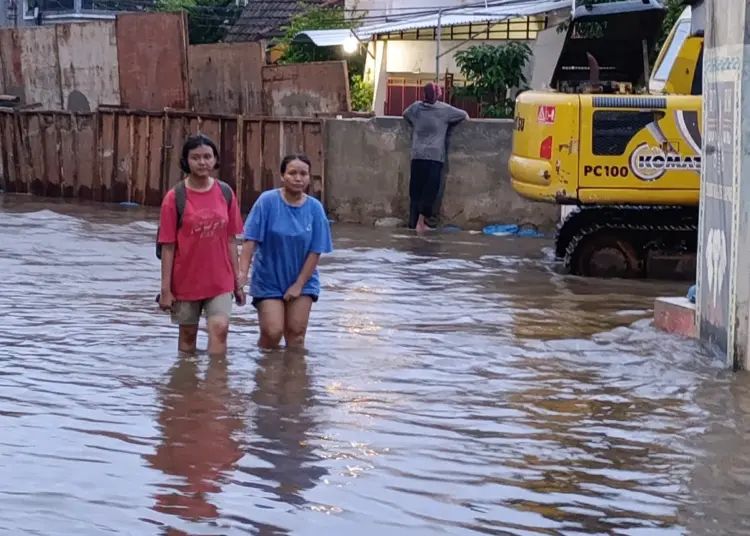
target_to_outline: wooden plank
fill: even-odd
[[[149,180],[149,164],[148,160],[150,129],[150,118],[146,117],[131,117],[133,128],[133,169],[131,179],[131,191],[129,195],[130,201],[142,204],[145,202],[147,187]]]
[[[20,32],[22,74],[25,94],[24,103],[27,105],[39,103],[43,109],[54,110],[62,110],[61,86],[55,26],[45,26],[43,27],[25,28]]]
[[[243,165],[242,168],[242,189],[240,195],[242,200],[241,209],[243,213],[249,212],[263,189],[262,155],[261,136],[261,131],[262,121],[258,120],[244,120],[242,130]]]
[[[283,121],[271,120],[269,121],[263,121],[261,131],[262,171],[263,176],[262,187],[262,192],[280,186],[280,164],[284,150],[283,143]]]
[[[191,130],[191,134],[199,131],[208,137],[220,148],[221,142],[220,138],[221,132],[221,119],[204,119],[195,131]]]
[[[41,141],[42,135],[40,127],[39,117],[35,114],[29,113],[20,115],[20,124],[23,138],[24,152],[24,178],[29,192],[38,196],[44,196],[45,192],[43,165],[44,160],[39,156],[43,154],[42,142]]]
[[[58,155],[60,159],[61,173],[61,196],[65,198],[72,198],[77,197],[78,183],[78,175],[77,164],[82,159],[82,155],[78,152],[77,141],[78,134],[77,131],[76,117],[71,114],[66,114],[58,117],[59,133],[59,140],[60,142]]]
[[[309,194],[314,196],[323,203],[325,202],[325,185],[324,152],[323,123],[317,123],[299,122],[300,127],[303,139],[302,150],[311,159],[311,180],[309,190]]]
[[[238,157],[237,153],[238,147],[238,143],[237,120],[222,120],[220,123],[220,133],[218,145],[220,153],[220,166],[219,177],[224,181],[231,185],[234,190],[236,195],[238,195],[238,168],[237,170]]]
[[[162,191],[161,184],[161,177],[163,165],[162,159],[163,151],[164,123],[163,119],[158,118],[148,117],[149,122],[148,153],[147,163],[148,171],[148,180],[145,186],[145,195],[143,203],[148,206],[159,206],[166,190]]]
[[[188,120],[180,115],[171,115],[170,117],[168,137],[170,149],[169,156],[169,172],[167,184],[163,194],[164,194],[182,179],[184,175],[180,168],[180,162],[182,146],[187,135],[187,131],[189,127]]]
[[[13,147],[11,139],[8,134],[8,125],[11,121],[13,116],[7,113],[0,112],[0,160],[1,164],[0,169],[0,188],[4,192],[11,192],[14,185],[12,180],[13,152]]]
[[[81,199],[92,199],[94,194],[94,177],[101,172],[101,162],[98,137],[97,125],[100,114],[74,115],[75,125],[75,135],[74,139],[75,155],[75,172],[73,186],[76,196]]]
[[[92,22],[56,25],[57,41],[61,78],[62,103],[66,110],[77,112],[87,112],[97,109],[100,104],[120,104],[120,88],[115,21]]]
[[[47,113],[39,115],[41,134],[42,154],[41,154],[43,174],[44,189],[46,197],[60,197],[61,191],[60,163],[58,159],[58,125],[56,119],[57,113]]]
[[[22,122],[23,114],[12,113],[12,123],[9,127],[9,138],[12,138],[13,149],[15,156],[15,165],[14,180],[15,186],[13,191],[19,193],[29,193],[29,178],[25,155],[27,138],[25,130],[23,129]]]
[[[133,124],[134,116],[125,114],[115,114],[115,152],[114,157],[115,169],[112,176],[113,180],[110,187],[111,193],[111,201],[118,202],[131,201],[130,195],[134,158],[133,149],[133,143],[134,133]]]
[[[185,18],[184,13],[120,13],[117,18],[116,24],[121,104],[129,108],[157,110],[167,108],[184,109],[188,106],[187,41]]]
[[[114,181],[116,168],[118,124],[116,115],[112,113],[103,113],[99,112],[99,125],[98,140],[99,150],[98,155],[100,160],[99,165],[99,173],[94,173],[94,199],[100,201],[110,201],[110,188]]]

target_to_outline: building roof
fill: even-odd
[[[228,42],[249,42],[280,37],[284,34],[282,27],[287,26],[294,16],[303,12],[306,5],[311,6],[343,5],[344,0],[247,0],[247,4],[239,17],[229,30],[224,40]]]
[[[524,17],[543,14],[564,9],[569,11],[571,7],[570,0],[502,0],[493,2],[491,7],[475,7],[446,9],[439,14],[437,9],[428,14],[416,16],[406,16],[398,20],[362,26],[354,30],[358,39],[364,41],[380,34],[426,28],[433,28],[438,26],[438,19],[440,27],[446,27],[485,22],[500,21],[518,17]],[[319,46],[341,45],[354,36],[350,30],[320,30],[301,32],[295,37],[295,41],[306,42],[312,42]]]

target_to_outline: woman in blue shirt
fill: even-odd
[[[317,266],[321,254],[333,251],[329,222],[322,205],[318,200],[305,194],[310,181],[310,159],[303,154],[285,156],[281,163],[282,187],[264,192],[258,198],[245,222],[244,243],[240,260],[240,271],[246,284],[251,261],[253,267],[250,288],[253,306],[258,310],[260,329],[259,347],[277,348],[283,336],[288,347],[303,347],[312,304],[318,300],[320,288]]]

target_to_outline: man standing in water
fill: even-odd
[[[429,229],[425,220],[434,217],[433,212],[441,184],[443,168],[446,157],[446,137],[449,127],[458,124],[468,118],[468,114],[464,111],[439,101],[441,90],[437,84],[430,82],[424,88],[424,100],[415,102],[405,110],[403,117],[413,128],[411,156],[410,206],[409,228],[415,228],[419,233]]]

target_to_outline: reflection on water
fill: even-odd
[[[239,443],[236,435],[243,427],[242,415],[238,413],[240,400],[232,401],[232,392],[228,385],[227,361],[218,357],[209,359],[205,377],[200,379],[198,362],[193,357],[181,357],[170,371],[169,378],[164,387],[159,389],[161,410],[157,419],[162,435],[162,439],[154,454],[145,456],[152,467],[163,472],[167,478],[164,485],[164,491],[157,494],[154,509],[159,512],[173,514],[187,520],[213,519],[219,516],[217,507],[210,501],[210,495],[219,493],[242,455],[243,446]]]
[[[9,534],[266,535],[381,534],[618,535],[749,534],[750,455],[744,445],[750,436],[750,388],[745,374],[729,374],[697,343],[654,331],[648,319],[654,296],[683,294],[684,285],[583,280],[555,274],[547,259],[549,241],[446,233],[420,238],[409,232],[334,225],[336,252],[323,260],[324,296],[314,309],[306,353],[256,350],[257,321],[251,307],[238,310],[230,334],[231,354],[225,359],[177,357],[174,329],[152,301],[160,282],[154,252],[155,210],[41,204],[6,199],[0,212],[0,308],[4,325],[0,335],[0,527]]]

